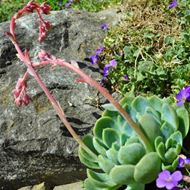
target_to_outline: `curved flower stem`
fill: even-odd
[[[108,90],[103,87],[97,82],[86,74],[80,69],[76,67],[71,64],[64,61],[60,59],[56,59],[52,60],[44,61],[40,62],[40,65],[46,65],[49,63],[50,63],[54,65],[59,65],[68,68],[68,69],[73,71],[78,74],[81,78],[83,82],[87,83],[91,86],[95,87],[105,98],[109,100],[109,102],[113,104],[115,107],[127,121],[129,124],[134,130],[138,135],[143,142],[149,152],[153,151],[153,148],[150,143],[148,139],[144,133],[140,128],[132,119],[129,114],[125,111],[119,103],[112,97],[108,91]]]
[[[84,150],[85,150],[92,156],[96,159],[97,157],[83,142],[79,136],[76,133],[73,129],[69,122],[68,122],[62,109],[60,106],[60,105],[54,98],[51,94],[50,92],[44,83],[41,78],[35,70],[32,65],[31,61],[25,57],[18,44],[16,43],[14,44],[19,56],[19,57],[27,67],[28,68],[28,72],[32,75],[44,92],[51,103],[56,112],[67,129],[73,137]],[[27,76],[26,72],[24,76]]]

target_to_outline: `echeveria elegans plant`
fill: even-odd
[[[79,151],[80,160],[88,167],[87,174],[88,177],[84,184],[84,188],[88,190],[115,190],[124,185],[127,185],[127,189],[136,190],[143,190],[146,184],[151,182],[156,179],[162,168],[170,171],[174,171],[178,162],[178,154],[180,153],[183,139],[187,134],[189,130],[189,119],[187,111],[184,107],[177,107],[155,96],[145,98],[140,96],[136,97],[126,97],[119,103],[115,101],[108,91],[77,67],[42,50],[39,54],[39,62],[32,62],[28,50],[22,51],[16,38],[15,29],[17,19],[27,13],[37,12],[39,19],[39,41],[41,42],[45,39],[47,31],[51,28],[51,24],[43,19],[42,14],[46,14],[50,13],[50,7],[44,3],[40,5],[31,0],[25,7],[12,17],[10,25],[10,30],[7,34],[13,43],[18,53],[18,57],[26,66],[27,70],[23,77],[18,80],[16,87],[13,92],[17,106],[30,104],[31,99],[27,93],[27,80],[31,75],[36,80],[45,93],[61,120],[80,146]],[[38,68],[49,64],[55,66],[59,65],[75,72],[80,76],[79,81],[87,83],[93,86],[107,98],[111,104],[105,106],[105,111],[100,119],[98,119],[93,130],[93,134],[86,135],[83,140],[76,134],[67,120],[63,110],[58,102],[54,98],[47,88],[37,72]]]

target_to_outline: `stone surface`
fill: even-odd
[[[83,186],[82,182],[78,182],[74,183],[65,185],[58,186],[53,189],[54,190],[82,190],[82,184]]]
[[[16,107],[11,93],[19,77],[23,75],[26,69],[18,60],[16,56],[16,52],[12,44],[5,36],[5,32],[8,31],[9,23],[0,23],[0,169],[0,188],[8,190],[13,190],[24,186],[36,184],[42,181],[46,181],[53,186],[77,181],[85,178],[85,169],[79,161],[77,155],[77,144],[71,137],[55,113],[44,94],[34,80],[31,77],[28,82],[28,92],[32,98],[32,103],[26,107]],[[75,11],[66,11],[52,12],[51,15],[45,16],[52,24],[52,29],[44,43],[40,44],[37,41],[38,36],[37,27],[37,18],[35,14],[21,18],[17,21],[18,26],[16,32],[20,44],[23,49],[29,49],[32,59],[35,60],[40,49],[44,49],[49,52],[67,60],[74,60],[78,61],[80,67],[98,81],[102,78],[98,69],[90,64],[88,58],[98,46],[102,44],[105,32],[100,29],[100,25],[106,21],[109,25],[118,23],[121,17],[116,10],[110,10],[97,13],[90,13]],[[64,109],[68,119],[77,133],[82,136],[90,131],[101,111],[96,107],[97,91],[83,83],[77,84],[74,82],[78,75],[58,67],[54,69],[47,67],[39,70],[39,73],[45,82],[47,86],[58,100]]]

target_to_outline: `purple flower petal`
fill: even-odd
[[[165,186],[167,190],[170,190],[176,186],[178,184],[174,184],[173,182],[166,182],[166,185]]]
[[[109,64],[111,67],[116,67],[117,65],[117,61],[114,59],[110,61]]]
[[[101,28],[103,31],[107,31],[109,29],[108,24],[104,23],[102,25],[101,23]]]
[[[190,101],[190,86],[187,86],[182,89],[180,91],[176,96],[177,104],[177,106],[182,106],[185,102],[186,101]]]
[[[158,177],[156,181],[156,185],[158,188],[162,188],[165,187],[166,181],[165,183],[165,179],[159,178]]]
[[[172,174],[170,174],[170,172],[166,170],[165,170],[161,172],[158,177],[156,181],[156,183],[157,187],[161,188],[165,187],[166,189],[170,190],[177,186],[179,181],[181,181],[181,180],[183,177],[181,172],[180,171],[176,171]]]
[[[71,3],[69,2],[70,3],[65,3],[64,7],[65,5],[65,8],[67,8],[71,7]]]
[[[171,175],[173,183],[174,181],[178,182],[181,181],[183,177],[181,171],[176,171]]]
[[[179,168],[183,168],[184,167],[185,161],[183,158],[179,157],[178,162],[178,166],[177,167]]]
[[[99,56],[97,55],[92,55],[90,58],[91,65],[92,64],[97,64],[99,61]]]
[[[108,76],[109,71],[110,67],[106,66],[108,67],[105,66],[103,71],[103,75],[104,77]]]
[[[104,47],[101,47],[97,48],[95,52],[96,52],[96,55],[100,55],[104,50]]]
[[[129,80],[129,78],[127,74],[122,77],[127,81]]]
[[[177,0],[173,0],[169,5],[168,8],[172,8],[177,6],[178,4],[177,5]]]

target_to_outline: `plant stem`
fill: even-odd
[[[143,142],[149,152],[153,151],[153,148],[148,139],[144,133],[140,128],[132,119],[129,114],[125,111],[119,103],[112,97],[108,91],[108,90],[103,87],[97,82],[86,74],[81,70],[78,68],[60,59],[58,59],[54,60],[43,61],[39,64],[43,64],[45,65],[49,63],[54,64],[52,65],[56,64],[67,68],[73,71],[79,75],[83,80],[83,81],[96,88],[105,98],[109,100],[109,102],[113,104],[115,107],[127,121],[129,124],[134,130],[138,135]]]
[[[73,137],[83,149],[87,151],[94,159],[97,159],[97,155],[90,150],[83,142],[81,139],[76,133],[73,129],[69,122],[68,122],[62,109],[59,104],[54,98],[51,94],[47,87],[45,85],[40,76],[38,75],[33,67],[31,62],[30,59],[26,59],[26,58],[20,48],[18,44],[19,43],[14,43],[14,45],[18,53],[19,57],[27,67],[29,72],[34,78],[37,82],[44,92],[55,110],[67,129]],[[26,74],[25,72],[24,78],[28,76],[27,72]]]

